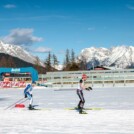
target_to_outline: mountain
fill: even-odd
[[[118,47],[113,47],[109,49],[105,48],[98,48],[92,47],[83,49],[80,54],[79,58],[85,57],[86,61],[88,64],[88,68],[90,68],[94,66],[100,65],[107,66],[112,66],[122,68],[130,68],[134,67],[134,47],[132,46],[116,46]]]
[[[20,46],[16,45],[3,43],[4,42],[0,41],[0,53],[8,54],[14,57],[16,57],[20,59],[30,63],[35,64],[36,58],[37,57],[35,57],[25,50]],[[40,65],[44,67],[43,63],[40,61]]]
[[[89,69],[93,67],[94,66],[100,65],[112,67],[127,68],[133,68],[134,66],[134,47],[132,46],[126,46],[122,45],[122,46],[113,47],[109,49],[105,48],[98,48],[92,47],[83,49],[79,55],[79,58],[82,59],[86,60],[87,65]],[[33,65],[35,64],[36,58],[36,57],[32,55],[21,47],[21,46],[10,44],[6,44],[1,41],[0,42],[0,53],[3,54],[12,55],[10,56],[15,57],[24,61],[27,63],[31,63]],[[44,65],[40,60],[40,66],[44,67]],[[60,70],[61,70],[62,66],[58,66],[57,69]],[[26,64],[25,66],[27,66]]]
[[[1,63],[0,61],[0,67],[9,67],[16,68],[27,67],[31,67],[35,68],[38,72],[40,74],[45,74],[46,72],[46,68],[45,68],[41,66],[30,63],[20,59],[16,57],[14,57],[8,54],[2,53],[0,53],[0,59]]]

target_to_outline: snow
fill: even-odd
[[[27,108],[15,108],[13,107],[10,109],[4,110],[9,106],[15,102],[23,97],[23,89],[0,89],[0,134],[34,134],[32,133],[44,134],[90,134],[88,133],[95,134],[134,134],[134,104],[133,106],[134,98],[133,96],[134,92],[134,87],[122,88],[94,88],[93,91],[87,92],[89,91],[84,91],[85,101],[86,99],[85,107],[89,107],[104,108],[101,110],[88,110],[87,113],[89,114],[81,115],[77,111],[73,110],[67,110],[64,108],[72,108],[76,106],[79,100],[76,94],[75,89],[47,89],[49,88],[39,89],[36,87],[33,92],[34,102],[35,105],[40,105],[36,108],[42,108],[42,110],[29,111]],[[26,107],[28,106],[28,101],[24,103]]]
[[[113,47],[109,49],[103,48],[97,48],[93,47],[87,48],[82,49],[79,57],[80,59],[84,56],[88,63],[89,62],[94,62],[94,60],[97,60],[98,61],[100,65],[111,66],[112,64],[121,68],[127,68],[125,67],[129,66],[133,64],[134,51],[134,47],[133,46],[129,46],[121,45],[119,46]],[[96,66],[99,64],[95,64]]]
[[[0,52],[8,54],[21,59],[31,63],[35,63],[36,58],[34,58],[36,57],[32,55],[27,51],[20,46],[12,44],[5,44],[4,42],[0,41]],[[40,63],[43,67],[45,65],[40,61]]]

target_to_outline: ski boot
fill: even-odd
[[[34,108],[30,103],[29,108],[29,110],[34,110]]]
[[[79,112],[79,114],[87,114],[87,112],[85,111],[82,110],[84,109],[80,109]]]

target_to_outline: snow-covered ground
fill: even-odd
[[[79,100],[74,89],[49,89],[45,88],[43,89],[39,89],[35,88],[33,92],[34,102],[35,105],[40,105],[36,108],[43,108],[42,110],[30,111],[25,108],[14,108],[4,110],[9,106],[15,102],[23,97],[23,89],[0,89],[0,134],[59,134],[90,134],[88,133],[95,134],[134,134],[134,88],[130,87],[128,88],[94,88],[91,92],[85,91],[84,93],[86,102],[84,107],[100,108],[104,108],[101,110],[87,110],[88,114],[82,115],[77,112],[78,111],[72,110],[68,110],[65,108],[72,108],[76,106]],[[28,101],[24,102],[26,108],[28,105]]]

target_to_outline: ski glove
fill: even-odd
[[[89,91],[93,89],[90,87],[86,88],[85,89]]]
[[[25,94],[25,98],[27,98],[27,94]]]
[[[92,87],[87,87],[91,90],[93,90]]]

